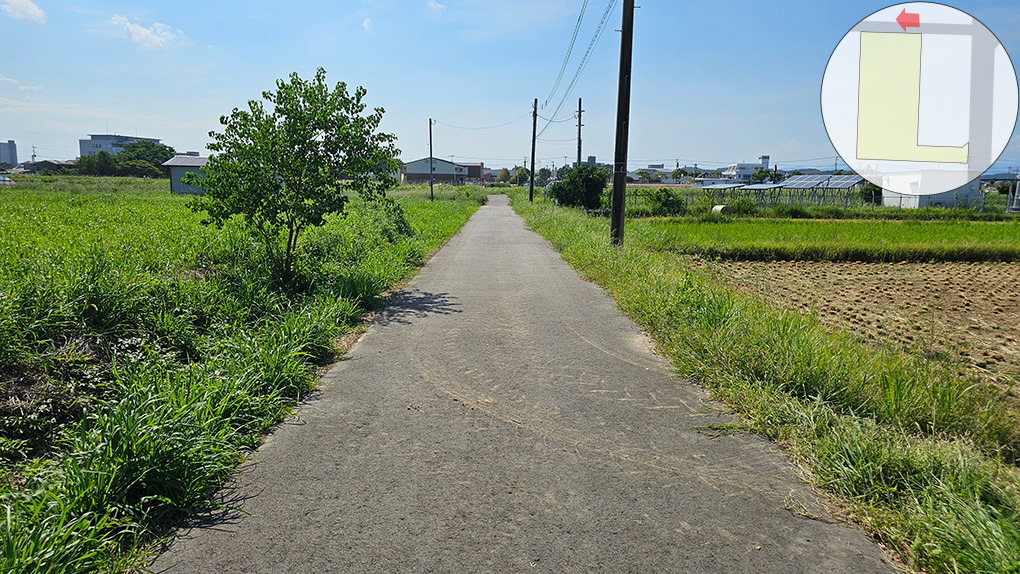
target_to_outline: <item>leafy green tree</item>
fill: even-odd
[[[125,161],[117,160],[117,175],[121,176],[155,178],[161,178],[165,173],[159,168],[147,161],[143,160],[129,160]]]
[[[676,181],[678,181],[681,179],[690,175],[686,169],[682,168],[678,168],[671,173],[672,178]]]
[[[539,171],[537,175],[536,182],[537,185],[543,186],[547,185],[552,178],[552,170],[548,168],[542,167]]]
[[[995,188],[999,194],[1009,195],[1017,183],[1016,181],[1000,181],[995,184]]]
[[[511,183],[515,185],[524,185],[530,182],[530,172],[526,168],[522,167],[516,167],[513,175],[510,180]]]
[[[567,174],[571,172],[574,168],[570,166],[564,165],[557,169],[556,176],[557,180],[562,180],[566,178]]]
[[[100,151],[96,153],[80,157],[77,162],[76,167],[77,172],[82,175],[99,176],[113,176],[118,174],[118,167],[116,157],[105,151]]]
[[[751,184],[757,184],[767,182],[779,183],[786,177],[784,175],[772,170],[764,169],[765,168],[756,170],[749,178]]]
[[[175,151],[173,147],[149,141],[140,141],[126,144],[116,156],[117,160],[122,162],[135,161],[144,161],[154,166],[165,175],[169,175],[169,168],[162,167],[163,163],[174,157]]]
[[[874,204],[881,205],[883,198],[883,192],[882,188],[875,184],[870,182],[868,182],[861,191],[862,198],[864,202]]]
[[[549,194],[563,206],[578,206],[591,210],[601,207],[603,195],[611,174],[608,169],[590,165],[582,165],[569,171],[564,179],[553,184]]]
[[[496,178],[498,182],[505,183],[510,181],[511,175],[508,169],[504,167],[498,173]]]
[[[222,132],[209,132],[214,141],[207,147],[214,152],[200,174],[186,174],[184,182],[205,191],[191,207],[208,215],[207,222],[221,225],[234,216],[240,216],[264,245],[269,260],[281,270],[285,283],[293,279],[293,257],[299,236],[306,227],[323,225],[328,214],[343,213],[352,191],[366,199],[386,204],[403,232],[410,231],[398,205],[386,198],[385,192],[396,184],[391,175],[398,169],[396,135],[377,132],[384,110],[379,108],[364,116],[366,90],[360,86],[351,94],[342,81],[332,89],[326,83],[324,69],[319,68],[313,80],[304,80],[293,72],[287,81],[277,79],[275,91],[266,91],[261,95],[270,108],[260,100],[249,100],[247,110],[235,108],[230,115],[221,117]]]
[[[637,171],[638,179],[639,183],[660,183],[663,178],[663,174],[657,171],[643,169]]]
[[[0,171],[6,171],[11,169],[15,166],[7,162],[0,162]]]
[[[159,165],[175,156],[175,148],[167,145],[149,141],[139,141],[124,145],[122,149],[117,155],[117,157],[125,160],[144,160],[155,165]]]

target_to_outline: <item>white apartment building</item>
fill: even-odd
[[[749,182],[751,175],[760,169],[769,169],[770,155],[761,155],[758,163],[736,163],[729,166],[722,172],[722,176],[726,179],[736,182],[741,182],[745,183]]]
[[[145,141],[149,141],[159,144],[162,140],[155,138],[148,138],[133,136],[129,136],[110,134],[89,134],[89,139],[79,139],[80,157],[92,155],[101,151],[105,151],[112,155],[118,154],[123,148],[127,144]]]

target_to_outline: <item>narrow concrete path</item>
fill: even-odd
[[[382,315],[352,351],[323,378],[323,391],[270,436],[238,476],[233,494],[243,512],[186,532],[152,565],[153,571],[174,573],[389,572],[782,572],[894,572],[882,551],[861,532],[829,520],[807,518],[796,510],[822,513],[788,461],[767,440],[718,431],[732,419],[695,386],[672,377],[668,363],[649,352],[646,339],[601,290],[583,280],[511,210],[505,196],[493,196],[454,239],[440,251]]]

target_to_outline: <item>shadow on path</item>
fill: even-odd
[[[401,291],[393,295],[385,308],[381,310],[375,321],[377,325],[404,324],[410,324],[415,319],[420,319],[430,315],[448,315],[462,312],[456,298],[447,293],[432,293],[413,288]]]

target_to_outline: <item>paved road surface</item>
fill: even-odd
[[[494,196],[398,296],[352,351],[323,378],[323,391],[266,440],[238,477],[234,493],[245,513],[186,531],[152,567],[169,573],[396,572],[801,572],[894,572],[882,551],[862,533],[832,521],[807,518],[789,508],[822,512],[789,463],[768,442],[752,436],[722,434],[711,427],[732,421],[700,389],[671,376],[667,362],[649,352],[644,336],[597,287],[584,281],[511,211],[505,196]]]

